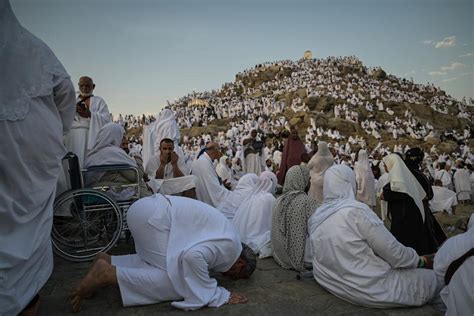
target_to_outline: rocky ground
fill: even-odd
[[[79,315],[143,315],[166,314],[180,315],[185,314],[208,315],[343,315],[443,315],[431,306],[425,306],[417,308],[375,309],[366,308],[348,303],[334,296],[322,288],[311,278],[299,279],[296,272],[282,269],[270,258],[259,260],[256,271],[250,279],[233,281],[218,277],[218,282],[229,290],[244,293],[249,299],[249,303],[242,305],[226,305],[218,309],[206,308],[192,312],[186,312],[173,308],[169,302],[154,305],[124,308],[121,302],[119,290],[111,287],[102,289],[92,298],[85,301]],[[41,292],[40,315],[67,315],[72,313],[68,304],[68,295],[71,289],[81,278],[86,272],[90,263],[72,263],[59,258],[55,258],[55,266],[53,274]],[[460,232],[453,227],[460,218],[468,218],[474,211],[473,204],[458,206],[457,215],[450,217],[444,214],[435,215],[450,236]],[[112,253],[121,254],[134,253],[134,246],[123,241],[113,249]]]

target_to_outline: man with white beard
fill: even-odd
[[[83,166],[83,161],[88,150],[92,149],[95,143],[98,132],[104,125],[111,121],[109,110],[107,105],[104,100],[100,97],[92,95],[95,88],[92,78],[84,76],[79,79],[79,95],[76,101],[76,114],[71,128],[65,139],[65,144],[67,149],[77,155],[80,166]]]

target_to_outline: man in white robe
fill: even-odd
[[[252,129],[247,137],[243,139],[242,143],[244,159],[242,160],[243,170],[244,173],[254,173],[258,175],[261,173],[264,168],[264,159],[262,155],[262,143],[257,140],[257,129]]]
[[[0,154],[0,315],[16,315],[23,311],[34,315],[38,308],[38,293],[49,277],[53,269],[53,256],[50,236],[53,219],[53,205],[57,181],[62,159],[67,151],[63,144],[63,136],[71,126],[74,115],[75,94],[73,85],[65,69],[47,45],[21,26],[14,14],[8,1],[0,0],[0,62],[1,66],[0,119],[0,128],[3,149]],[[30,308],[24,308],[31,302]]]
[[[247,300],[244,296],[218,286],[217,281],[209,275],[209,271],[220,272],[233,279],[248,278],[254,272],[256,261],[252,252],[244,245],[228,220],[214,208],[202,202],[182,197],[157,195],[136,201],[128,210],[127,219],[128,226],[134,238],[136,254],[120,256],[109,256],[101,253],[96,259],[88,273],[81,281],[71,295],[71,304],[74,311],[78,311],[84,298],[93,294],[98,288],[110,285],[118,285],[124,306],[146,305],[167,301],[173,301],[172,305],[178,309],[193,310],[206,306],[219,307],[225,304],[245,303]]]
[[[188,168],[184,160],[184,153],[181,151],[175,151],[175,144],[173,140],[169,138],[164,138],[160,140],[159,148],[159,152],[150,158],[146,167],[145,172],[150,179],[148,184],[155,193],[159,192],[163,194],[174,194],[183,193],[184,196],[194,198],[196,197],[195,190],[195,177],[189,174]]]
[[[450,167],[445,162],[441,162],[440,165],[440,169],[436,171],[435,175],[435,179],[440,180],[441,180],[443,187],[448,188],[448,189],[451,187],[452,183],[452,181],[450,173],[448,171]]]
[[[76,114],[70,130],[65,139],[65,144],[67,149],[77,155],[81,168],[83,165],[84,159],[88,151],[94,147],[97,135],[99,131],[103,126],[111,121],[111,119],[107,104],[105,102],[101,97],[95,96],[92,94],[95,87],[92,78],[84,76],[79,79],[79,86],[80,94],[76,100]]]
[[[474,285],[472,279],[474,268],[474,258],[473,254],[474,250],[474,215],[471,214],[466,232],[450,238],[442,245],[436,254],[434,260],[434,270],[439,282],[445,285],[440,294],[442,299],[446,306],[447,310],[445,315],[449,316],[464,315],[474,315]]]
[[[433,213],[446,211],[449,215],[455,214],[455,209],[458,202],[457,197],[455,192],[446,188],[442,186],[441,180],[436,179],[432,187],[433,193],[433,198],[429,202],[430,209]]]
[[[320,285],[338,297],[358,305],[377,308],[411,306],[420,306],[437,298],[441,288],[433,270],[419,269],[429,262],[426,257],[419,257],[415,250],[400,244],[386,228],[383,223],[368,206],[355,200],[356,184],[354,172],[348,167],[343,165],[336,165],[326,171],[324,183],[324,202],[313,214],[308,223],[313,260],[313,276]]]
[[[471,199],[471,195],[470,174],[468,170],[464,169],[464,165],[461,161],[460,167],[456,170],[453,177],[454,181],[454,187],[456,191],[458,201],[468,201]]]

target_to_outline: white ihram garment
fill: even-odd
[[[324,186],[324,201],[322,206],[317,209],[311,217],[308,224],[310,235],[311,248],[313,253],[313,275],[318,283],[333,294],[354,304],[377,308],[408,306],[421,306],[436,297],[439,292],[439,286],[433,271],[425,269],[416,269],[419,257],[414,249],[406,247],[399,243],[385,227],[383,223],[368,206],[355,200],[355,176],[349,167],[342,165],[332,167],[326,171]]]
[[[354,166],[354,170],[356,178],[357,188],[357,192],[356,196],[357,200],[366,204],[372,207],[376,205],[375,180],[371,169],[369,164],[367,151],[363,150],[359,150],[358,160]]]
[[[454,185],[457,195],[458,200],[461,201],[470,200],[471,196],[470,174],[468,170],[464,169],[459,169],[455,172],[454,177]]]
[[[101,97],[95,96],[90,97],[90,106],[91,118],[85,118],[76,113],[73,123],[69,132],[66,136],[65,141],[66,148],[78,156],[80,166],[83,167],[84,160],[87,155],[87,152],[93,148],[95,144],[98,132],[103,126],[111,121],[109,111],[106,103]],[[78,97],[76,101],[77,103],[80,99]]]
[[[430,208],[433,213],[438,212],[447,211],[450,215],[452,212],[452,207],[458,204],[457,198],[455,192],[446,188],[437,186],[432,186],[433,192],[433,198],[429,202]]]
[[[271,256],[271,232],[272,210],[274,204],[276,200],[274,196],[270,193],[274,186],[271,180],[267,178],[260,178],[250,195],[242,201],[240,206],[236,211],[232,223],[236,230],[240,235],[242,241],[250,247],[254,252],[259,254],[260,258]]]
[[[472,255],[463,263],[453,275],[449,284],[444,287],[441,292],[441,297],[447,307],[446,316],[465,315],[474,315],[474,285],[472,279],[474,268],[474,258]],[[440,283],[444,284],[445,275],[450,264],[462,256],[468,251],[474,247],[474,215],[470,215],[469,228],[467,232],[450,238],[442,245],[436,254],[434,260],[434,271]]]
[[[112,264],[117,267],[117,278],[124,306],[151,304],[172,300],[174,307],[186,310],[194,310],[204,306],[218,307],[226,303],[230,296],[230,292],[224,288],[217,285],[217,281],[209,276],[209,270],[217,272],[227,272],[239,257],[242,250],[240,239],[229,221],[214,208],[199,201],[180,197],[158,195],[139,200],[130,207],[127,217],[128,224],[134,238],[137,255],[112,256]]]
[[[66,71],[48,46],[21,26],[12,11],[8,1],[0,0],[0,123],[1,143],[4,150],[0,150],[0,311],[0,315],[16,315],[26,306],[45,284],[53,269],[53,258],[50,235],[53,219],[53,205],[57,181],[62,159],[66,152],[63,142],[63,136],[70,128],[75,111],[74,102],[75,97],[74,88]]]

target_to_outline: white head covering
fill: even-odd
[[[216,172],[220,178],[224,181],[225,180],[231,180],[232,178],[232,172],[230,168],[228,167],[226,162],[228,158],[227,156],[223,155],[219,160],[219,162],[217,166],[216,167]]]
[[[311,172],[312,176],[319,176],[323,174],[328,168],[334,164],[334,158],[329,150],[327,142],[321,141],[318,144],[318,149],[317,153],[313,156],[308,164],[311,166]]]
[[[359,165],[362,169],[363,168],[367,170],[370,170],[370,166],[368,158],[368,154],[366,150],[362,149],[360,149],[358,155],[358,159],[355,165]]]
[[[150,127],[155,137],[155,142],[154,146],[155,152],[159,150],[161,140],[165,138],[169,138],[175,142],[175,146],[177,146],[180,140],[180,134],[179,127],[176,121],[174,113],[169,109],[165,109],[160,112],[157,118],[156,122],[152,123]]]
[[[84,167],[94,166],[116,164],[128,164],[133,166],[137,166],[135,160],[130,157],[123,149],[119,147],[123,138],[124,131],[121,125],[116,123],[110,122],[102,127],[98,134],[96,143],[87,156],[84,163]]]
[[[24,119],[29,110],[30,100],[32,98],[51,95],[53,88],[69,76],[62,65],[48,46],[20,25],[13,12],[8,0],[0,0],[0,71],[2,79],[0,86],[0,121],[8,120],[12,121]]]
[[[273,172],[269,171],[265,171],[261,173],[259,177],[260,180],[269,180],[265,182],[266,184],[264,188],[262,189],[266,192],[273,194],[275,193],[278,182],[276,175]]]
[[[396,154],[391,154],[383,158],[383,161],[387,168],[389,172],[389,177],[390,189],[395,192],[399,192],[404,193],[408,195],[413,199],[419,210],[421,215],[424,223],[425,217],[424,208],[422,200],[426,197],[426,193],[423,188],[418,181],[407,167],[401,158]]]
[[[356,184],[355,174],[350,168],[344,165],[334,165],[326,171],[324,179],[323,192],[324,199],[322,205],[318,208],[316,210],[309,220],[309,231],[312,232],[328,218],[341,209],[349,207],[364,209],[369,209],[367,205],[355,200]]]

